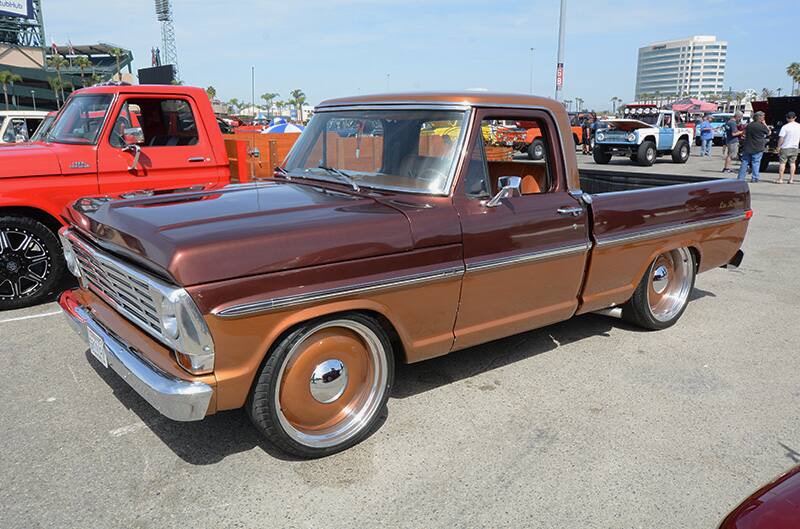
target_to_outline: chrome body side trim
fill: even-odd
[[[733,214],[722,218],[709,220],[692,222],[680,225],[653,229],[629,235],[623,235],[615,236],[604,239],[598,239],[596,246],[603,248],[617,245],[646,240],[663,236],[736,222],[746,220],[746,213]]]
[[[591,245],[587,242],[583,244],[563,247],[520,255],[485,260],[467,264],[466,269],[467,272],[480,271],[508,266],[545,260],[588,252]]]
[[[114,335],[92,317],[91,313],[84,307],[73,305],[68,298],[73,295],[68,291],[62,295],[59,303],[69,324],[82,339],[88,343],[87,327],[103,339],[109,367],[115,372],[133,389],[164,416],[176,421],[197,421],[203,419],[206,415],[213,391],[211,386],[202,382],[192,382],[176,378],[164,372],[138,354],[134,349]]]
[[[434,271],[358,284],[288,296],[272,298],[259,301],[236,305],[217,311],[211,312],[220,317],[229,318],[275,311],[306,304],[331,300],[338,298],[409,286],[461,277],[464,273],[464,267],[452,267]]]
[[[358,104],[347,103],[339,105],[333,104],[326,104],[320,105],[315,108],[315,113],[350,110],[382,110],[386,109],[409,110],[468,110],[474,106],[469,103],[420,102],[418,101],[388,101],[356,103]]]

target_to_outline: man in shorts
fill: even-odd
[[[733,172],[732,167],[732,161],[738,157],[740,137],[744,134],[743,129],[739,126],[742,119],[742,112],[736,112],[734,116],[727,122],[724,128],[726,140],[726,154],[724,164],[723,173],[729,173]]]
[[[800,124],[796,122],[796,114],[791,111],[786,114],[786,122],[780,130],[778,143],[779,153],[779,177],[777,182],[782,184],[786,165],[788,162],[790,175],[788,183],[794,183],[798,150],[800,146]]]

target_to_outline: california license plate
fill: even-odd
[[[89,349],[91,353],[104,367],[108,368],[108,362],[106,348],[103,339],[90,328],[87,327]]]

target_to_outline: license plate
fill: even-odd
[[[108,368],[108,363],[105,345],[103,339],[90,328],[87,327],[89,347],[91,353],[104,367]]]

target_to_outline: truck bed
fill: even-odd
[[[637,173],[629,171],[599,170],[593,169],[579,169],[581,188],[585,193],[596,194],[652,188],[714,181],[719,179],[712,177],[705,177],[685,175],[642,173]]]

